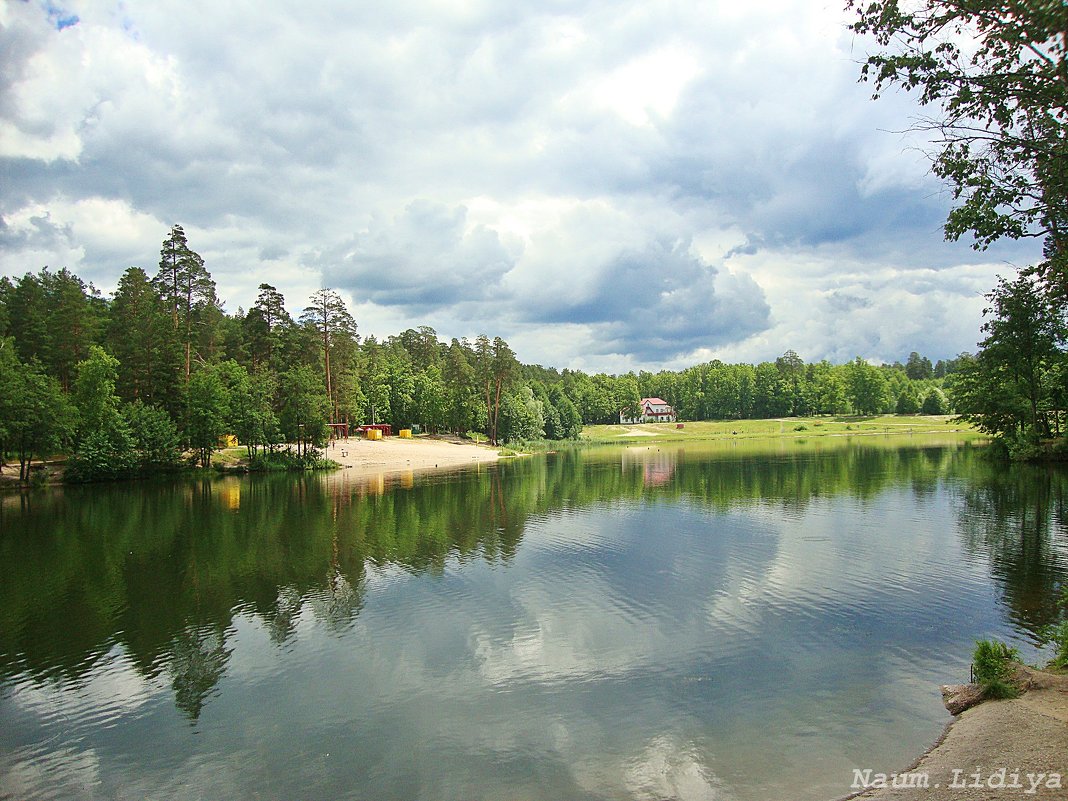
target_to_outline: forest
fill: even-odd
[[[848,29],[880,46],[861,66],[860,80],[872,83],[874,99],[893,88],[915,93],[932,116],[914,122],[909,130],[933,138],[932,170],[950,189],[954,202],[943,229],[947,240],[970,236],[979,251],[1002,239],[1033,239],[1042,243],[1042,259],[992,288],[976,352],[936,362],[912,352],[903,363],[873,365],[859,357],[845,364],[805,363],[793,350],[760,365],[708,362],[685,370],[608,375],[522,364],[504,339],[482,335],[443,342],[429,326],[382,338],[358,335],[356,322],[338,292],[324,287],[305,300],[295,319],[278,289],[263,283],[249,308],[227,313],[207,267],[178,224],[165,236],[154,276],[137,266],[126,269],[110,299],[66,269],[0,279],[0,459],[18,459],[21,481],[30,479],[30,460],[57,453],[69,454],[68,477],[104,478],[176,468],[183,460],[207,466],[222,434],[237,436],[253,461],[313,460],[332,423],[382,423],[465,435],[481,431],[492,443],[576,438],[584,424],[617,422],[621,411],[632,417],[641,397],[659,396],[675,407],[681,420],[764,418],[809,415],[954,412],[993,437],[1002,453],[1024,459],[1068,454],[1068,303],[1068,59],[1064,3],[994,9],[927,0],[906,11],[896,0],[846,1],[856,15]],[[974,41],[974,52],[966,59],[958,47],[962,35]]]
[[[163,241],[155,275],[135,266],[126,269],[110,299],[66,269],[28,273],[16,279],[0,278],[0,452],[19,462],[21,478],[28,479],[31,460],[68,452],[70,479],[111,478],[178,468],[183,460],[207,467],[222,435],[234,435],[258,462],[306,457],[329,436],[329,423],[382,423],[461,435],[480,432],[493,443],[577,438],[584,424],[618,423],[620,411],[634,412],[642,397],[658,396],[673,405],[684,420],[760,418],[822,414],[946,413],[960,359],[936,362],[912,352],[904,364],[874,366],[860,358],[843,365],[804,362],[794,351],[757,365],[710,362],[682,370],[608,375],[522,364],[504,339],[487,335],[443,341],[426,325],[381,339],[362,335],[339,293],[324,287],[305,300],[302,313],[294,318],[277,288],[263,283],[249,308],[227,313],[205,262],[191,246],[181,226],[175,225]],[[296,443],[297,457],[279,445]]]

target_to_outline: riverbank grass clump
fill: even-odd
[[[997,699],[1014,698],[1019,695],[1019,689],[1011,682],[1014,672],[1014,663],[1019,662],[1018,650],[1002,642],[994,640],[978,640],[973,654],[973,671],[975,683],[979,685],[984,699]]]
[[[302,454],[294,450],[284,449],[269,451],[261,451],[248,460],[247,466],[248,472],[272,472],[314,470],[335,469],[340,468],[340,464],[330,459],[325,458],[322,451],[315,448],[311,448]]]
[[[1068,669],[1068,584],[1061,587],[1058,603],[1060,620],[1046,627],[1042,633],[1043,645],[1054,645],[1054,655],[1050,662],[1050,668]]]

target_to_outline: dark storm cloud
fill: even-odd
[[[68,246],[71,238],[71,225],[57,225],[47,213],[29,217],[28,224],[15,229],[5,224],[0,224],[0,248],[13,251],[28,249],[45,251]],[[36,265],[27,265],[27,269],[33,270]]]
[[[499,294],[500,279],[515,265],[515,259],[502,244],[496,232],[482,226],[467,227],[467,211],[461,207],[450,208],[428,201],[415,201],[389,222],[374,221],[368,229],[340,247],[316,256],[313,262],[320,267],[325,282],[333,287],[350,291],[354,297],[385,306],[410,306],[426,311],[463,302],[483,300]]]
[[[722,273],[690,253],[688,244],[658,241],[639,252],[622,253],[602,268],[591,290],[575,298],[565,294],[544,299],[529,319],[541,323],[589,323],[595,331],[599,354],[630,354],[640,361],[654,363],[678,357],[694,351],[744,339],[768,327],[770,311],[760,287],[749,278]]]
[[[829,293],[826,297],[826,303],[831,313],[840,312],[849,312],[862,309],[870,308],[874,303],[868,298],[852,295],[848,293],[836,290]]]

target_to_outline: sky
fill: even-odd
[[[295,313],[320,286],[336,289],[348,303],[363,336],[386,337],[411,327],[431,325],[442,338],[502,335],[524,362],[591,371],[680,369],[710,359],[757,362],[794,350],[804,359],[902,361],[914,350],[937,360],[976,348],[985,294],[1001,276],[1040,257],[1035,243],[1004,243],[982,252],[944,240],[941,227],[953,198],[928,168],[929,143],[905,130],[924,113],[907,94],[891,92],[873,103],[870,86],[858,83],[860,64],[875,45],[845,29],[850,17],[839,0],[397,0],[388,3],[173,0],[68,3],[0,0],[0,276],[67,267],[108,295],[130,265],[156,273],[162,241],[178,222],[212,274],[229,313],[253,305],[260,282],[277,286]]]

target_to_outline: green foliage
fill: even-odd
[[[162,299],[184,351],[184,377],[187,384],[190,379],[194,354],[210,362],[212,355],[210,351],[215,341],[215,330],[222,315],[214,281],[205,267],[203,258],[189,247],[185,233],[180,225],[175,224],[161,246],[159,269],[153,283]]]
[[[285,306],[284,296],[273,285],[261,283],[255,303],[242,320],[242,333],[248,357],[251,363],[250,369],[254,371],[260,368],[266,368],[278,371],[283,353],[281,346],[282,332],[292,327],[294,322]]]
[[[1018,695],[1018,691],[1010,682],[1013,672],[1013,662],[1018,661],[1018,650],[999,641],[977,640],[972,659],[975,682],[980,685],[984,696],[988,698],[1010,698]]]
[[[1057,600],[1057,608],[1058,620],[1044,627],[1040,633],[1040,638],[1043,644],[1047,645],[1052,644],[1054,648],[1054,654],[1050,664],[1054,667],[1063,669],[1068,667],[1068,584],[1063,584]]]
[[[936,388],[932,388],[924,398],[921,408],[921,412],[926,415],[946,415],[949,411],[948,404],[944,395],[941,391]]]
[[[36,361],[29,364],[22,363],[17,356],[12,340],[0,338],[0,452],[13,451],[19,460],[21,481],[28,481],[30,477],[30,463],[34,457],[42,459],[66,447],[70,442],[76,428],[77,412],[57,380],[43,372]]]
[[[1068,668],[1068,619],[1065,619],[1051,629],[1049,633],[1049,641],[1054,644],[1055,648],[1054,656],[1050,663],[1057,668]]]
[[[861,415],[871,415],[888,411],[889,389],[887,380],[879,370],[858,356],[846,368],[846,379],[848,398],[855,412]]]
[[[905,366],[905,373],[910,380],[919,381],[932,379],[934,371],[930,359],[922,356],[918,353],[914,351],[909,356]]]
[[[897,414],[904,415],[916,414],[920,412],[921,406],[918,396],[914,388],[908,387],[901,392],[898,396],[895,410]]]
[[[135,473],[137,463],[133,440],[127,427],[123,425],[116,428],[91,430],[79,438],[76,449],[68,461],[65,473],[66,480],[73,482],[103,481],[129,478]]]
[[[119,424],[119,400],[115,392],[117,376],[118,360],[97,345],[91,347],[89,357],[77,365],[77,376],[72,396],[79,413],[79,433],[83,435],[103,429],[116,428]]]
[[[478,336],[470,361],[476,383],[480,388],[486,414],[485,432],[493,445],[498,443],[503,399],[519,375],[520,367],[514,353],[505,340],[496,336],[492,341],[484,334]]]
[[[1044,237],[1046,260],[1041,269],[1050,283],[1068,289],[1065,253],[1068,233],[1068,172],[1064,167],[1068,144],[1066,109],[1068,105],[1068,53],[1063,36],[1068,27],[1068,6],[1061,2],[1002,3],[924,0],[906,5],[897,0],[847,0],[858,16],[851,27],[857,33],[873,35],[882,50],[868,58],[861,75],[875,84],[876,94],[894,85],[918,92],[921,103],[939,109],[937,118],[916,124],[915,128],[933,132],[942,149],[933,156],[933,172],[948,182],[958,203],[944,224],[947,239],[972,234],[979,249],[1001,238]]]
[[[75,364],[85,358],[100,326],[101,308],[96,290],[65,269],[53,274],[46,268],[36,275],[27,273],[5,292],[9,328],[22,362],[38,361],[44,370],[59,381],[64,390],[69,390],[73,382]]]
[[[501,403],[499,434],[502,441],[510,442],[542,439],[545,435],[542,402],[536,399],[528,386],[522,386],[518,392],[506,394]]]
[[[203,467],[210,467],[212,453],[218,446],[220,437],[227,433],[230,411],[229,391],[222,377],[223,371],[211,365],[205,365],[192,374],[187,390],[184,432],[189,446],[193,449],[195,457],[194,462]]]
[[[235,434],[252,456],[297,440],[302,448],[325,440],[328,421],[392,423],[395,429],[417,424],[428,431],[485,432],[490,440],[577,439],[585,423],[617,423],[621,409],[635,411],[641,397],[663,397],[686,420],[740,420],[766,415],[841,414],[866,408],[851,365],[807,364],[793,350],[758,366],[715,361],[678,371],[594,375],[519,363],[509,344],[499,337],[440,342],[434,329],[422,325],[379,342],[373,336],[360,343],[354,322],[339,294],[327,289],[316,292],[298,325],[287,312],[281,292],[263,283],[249,313],[225,314],[202,258],[191,249],[181,226],[175,225],[163,241],[158,272],[152,280],[137,266],[125,270],[110,304],[70,272],[28,274],[15,282],[0,278],[0,327],[11,330],[19,377],[28,371],[59,381],[61,398],[78,400],[85,468],[93,474],[106,453],[125,466],[128,446],[133,451],[133,472],[172,469],[174,421],[184,446],[193,446],[195,463],[208,463],[218,434]],[[73,432],[61,422],[31,435],[27,418],[0,413],[0,449],[17,450],[16,439],[35,452],[64,447]],[[890,388],[873,403],[882,412],[902,393],[905,367],[896,372],[871,366],[864,378]],[[74,366],[89,361],[81,390],[76,387]],[[1062,402],[1050,396],[1042,401],[1053,409]],[[98,429],[111,432],[108,437],[87,437]],[[207,384],[212,370],[222,386]],[[104,350],[90,348],[98,335]]]
[[[981,430],[999,437],[1011,451],[1022,454],[1031,452],[1039,439],[1053,435],[1059,427],[1059,418],[1063,405],[1058,395],[1062,392],[1063,367],[1068,357],[1060,347],[1065,339],[1064,308],[1041,291],[1033,278],[1022,276],[1014,281],[999,279],[999,285],[987,296],[990,301],[983,330],[987,335],[975,357],[962,357],[960,367],[952,386],[953,404],[962,419],[975,423]]]
[[[127,420],[120,410],[120,400],[114,392],[119,361],[98,346],[92,345],[88,358],[78,363],[74,391],[74,399],[78,414],[78,437],[65,474],[67,480],[81,482],[127,478],[133,475],[138,465],[135,443]]]
[[[300,319],[302,323],[316,332],[321,342],[321,353],[325,387],[330,406],[329,419],[336,419],[339,405],[339,400],[334,383],[334,369],[332,364],[336,366],[338,346],[343,347],[348,344],[355,344],[357,327],[343,300],[337,292],[328,288],[322,288],[313,293]]]
[[[555,411],[559,426],[556,430],[558,434],[557,439],[577,439],[582,431],[583,425],[582,419],[577,407],[559,385],[550,388],[549,395],[550,402]]]
[[[272,472],[295,471],[330,469],[338,467],[337,463],[329,459],[324,458],[321,450],[314,448],[309,448],[303,453],[294,450],[284,449],[260,452],[250,458],[248,469],[252,472]]]
[[[95,302],[95,291],[75,275],[64,269],[52,274],[46,269],[41,272],[41,279],[45,293],[48,312],[51,350],[50,369],[64,387],[69,387],[74,379],[76,363],[88,357],[91,344],[95,341],[100,325],[100,317]]]
[[[8,336],[10,318],[8,308],[9,300],[13,287],[9,278],[5,276],[0,277],[0,340]]]
[[[162,300],[143,269],[132,267],[124,272],[110,306],[109,321],[104,335],[108,351],[119,360],[117,394],[126,401],[139,400],[146,404],[162,406],[173,416],[179,415],[182,407],[179,389],[184,383],[181,347],[176,331]]]
[[[41,364],[49,363],[52,350],[50,321],[48,311],[48,304],[42,281],[35,275],[27,273],[16,281],[7,299],[7,309],[9,320],[9,330],[20,360],[24,363],[35,361]]]
[[[136,456],[138,468],[142,474],[173,471],[179,468],[181,464],[180,436],[176,424],[166,411],[158,407],[148,406],[138,399],[125,407],[124,412]]]
[[[330,405],[320,374],[312,367],[302,366],[288,370],[280,379],[279,392],[281,407],[279,421],[285,441],[297,443],[300,447],[302,454],[308,452],[311,446],[322,444],[328,437],[328,417]]]

